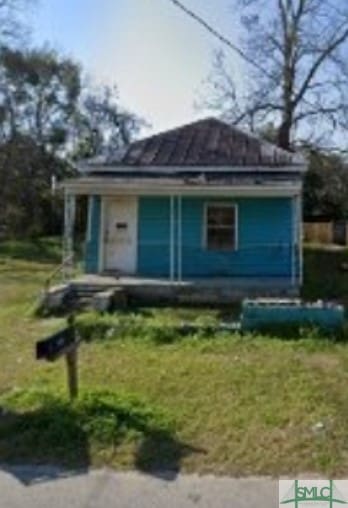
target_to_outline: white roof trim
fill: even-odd
[[[102,179],[89,179],[81,180],[66,181],[63,186],[68,193],[78,195],[100,195],[104,196],[111,195],[184,195],[227,196],[292,196],[301,193],[302,189],[302,183],[297,181],[293,182],[287,181],[270,184],[228,185],[203,185],[195,184],[191,185],[173,181],[164,185],[159,185],[159,181],[136,182],[129,181],[107,182]]]

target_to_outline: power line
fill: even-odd
[[[235,52],[245,61],[256,68],[269,78],[274,79],[274,77],[260,65],[255,61],[251,58],[241,49],[228,38],[216,29],[201,16],[190,9],[179,0],[169,0],[170,2],[208,31],[216,38]]]
[[[183,3],[179,0],[169,0],[172,4],[196,22],[211,34],[217,39],[230,49],[236,53],[245,61],[249,64],[256,68],[264,75],[274,81],[274,76],[268,71],[263,67],[246,54],[242,49],[235,44],[226,36],[213,26],[200,15],[189,8]],[[301,101],[310,106],[314,105],[309,101],[303,97]]]
[[[220,32],[209,23],[201,16],[189,8],[185,5],[179,0],[168,0],[183,12],[194,20],[209,32],[222,43],[227,46],[235,52],[245,61],[256,68],[267,77],[274,81],[274,76],[263,67],[246,54],[242,49],[235,44],[228,38]],[[307,100],[303,98],[303,102],[307,104],[312,106],[312,104]]]

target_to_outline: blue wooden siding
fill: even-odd
[[[285,199],[255,198],[251,199],[221,200],[223,202],[236,204],[238,208],[238,245],[236,251],[208,251],[203,244],[204,216],[204,210],[205,204],[213,200],[198,198],[184,198],[182,203],[183,211],[183,252],[182,256],[183,270],[183,276],[238,276],[242,277],[255,276],[269,277],[273,276],[286,277],[291,275],[292,210],[291,199]]]
[[[290,277],[292,264],[293,211],[292,200],[288,198],[259,198],[219,199],[199,197],[182,197],[182,277],[222,277],[226,276],[245,277]],[[139,199],[138,273],[142,275],[168,277],[170,273],[170,198],[144,197]],[[204,212],[206,203],[219,201],[234,204],[238,206],[238,250],[229,252],[209,251],[204,247]],[[177,252],[177,236],[176,234],[175,255],[175,268],[176,274],[178,265]],[[298,265],[298,257],[295,264]]]
[[[170,269],[170,197],[140,197],[138,208],[138,273],[146,276],[163,277],[169,277]]]
[[[101,200],[100,196],[90,196],[88,204],[89,209],[88,214],[89,219],[85,251],[85,271],[88,273],[98,273],[99,269],[100,235],[101,213]]]

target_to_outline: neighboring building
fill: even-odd
[[[172,281],[209,280],[211,284],[229,283],[234,286],[258,287],[261,295],[264,288],[270,286],[282,293],[300,288],[302,278],[302,207],[301,203],[303,175],[307,168],[306,162],[299,155],[287,152],[215,119],[203,120],[135,142],[118,161],[101,161],[85,165],[83,177],[65,182],[66,204],[66,256],[72,248],[72,225],[75,195],[87,195],[89,199],[88,227],[85,254],[86,273],[128,275]]]

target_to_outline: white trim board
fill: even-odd
[[[304,255],[303,248],[304,236],[303,215],[303,200],[302,195],[299,195],[297,199],[298,199],[298,213],[299,235],[299,245],[300,267],[300,283],[302,287],[304,280]]]
[[[72,194],[79,195],[92,195],[111,196],[128,194],[129,195],[158,195],[160,196],[177,195],[216,196],[234,197],[245,196],[266,196],[264,197],[272,196],[287,197],[299,194],[302,190],[302,183],[287,184],[285,181],[278,185],[256,185],[236,186],[188,185],[169,185],[157,186],[153,183],[147,185],[137,186],[133,184],[112,184],[111,182],[102,184],[96,183],[84,184],[75,182],[65,184],[65,188]]]
[[[178,232],[177,230],[178,238],[178,257],[177,262],[178,260],[178,265],[177,269],[178,271],[178,275],[177,277],[179,281],[182,281],[182,196],[178,196],[177,201],[177,210]]]
[[[292,177],[280,179],[276,179],[272,176],[266,177],[262,176],[256,177],[246,175],[242,178],[235,178],[229,181],[222,176],[218,181],[212,182],[207,181],[199,176],[189,178],[178,175],[174,177],[160,176],[162,177],[150,177],[110,176],[105,177],[95,176],[65,179],[60,185],[60,188],[69,190],[76,187],[93,187],[95,186],[119,188],[123,187],[128,188],[144,188],[153,187],[157,188],[192,187],[204,188],[217,187],[241,187],[288,186],[299,185],[302,181],[302,177]]]
[[[92,221],[93,213],[94,201],[92,196],[89,196],[88,199],[87,221],[86,236],[86,241],[89,242],[91,241],[92,237]]]
[[[175,279],[175,196],[170,196],[170,278],[173,282]]]
[[[99,264],[98,262],[99,268],[99,273],[103,272],[105,264],[105,258],[104,260],[105,252],[104,246],[105,234],[105,212],[106,208],[105,199],[104,197],[101,197],[100,206],[100,221],[99,242]]]

